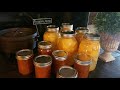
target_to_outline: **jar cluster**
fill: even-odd
[[[54,77],[59,78],[88,78],[89,74],[89,72],[95,70],[99,54],[100,48],[100,44],[99,42],[100,38],[98,34],[95,34],[89,33],[89,29],[86,28],[88,27],[77,27],[76,30],[73,30],[73,24],[67,23],[62,23],[61,27],[60,28],[55,25],[49,25],[48,24],[47,29],[43,36],[43,41],[39,41],[37,46],[38,54],[39,55],[35,56],[34,55],[33,51],[29,49],[25,49],[21,50],[16,53],[16,58],[18,62],[18,69],[20,74],[24,75],[28,75],[34,72],[36,78],[50,78],[54,76]]]

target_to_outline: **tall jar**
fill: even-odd
[[[56,50],[56,47],[59,36],[59,27],[58,27],[54,25],[48,25],[47,27],[47,31],[44,33],[43,38],[44,41],[50,41],[52,44],[52,50]]]
[[[68,58],[66,62],[67,65],[72,66],[74,63],[74,57],[73,56],[77,53],[78,47],[78,43],[74,36],[74,32],[62,32],[61,37],[60,39],[59,37],[59,40],[57,44],[59,45],[57,45],[58,49],[59,50],[63,50],[67,52],[68,54]]]
[[[96,34],[87,34],[87,36],[86,34],[87,38],[81,41],[80,46],[79,44],[78,52],[79,54],[83,53],[90,56],[92,59],[92,65],[91,63],[89,71],[93,71],[96,67],[96,65],[97,63],[100,50],[100,36]],[[83,57],[84,59],[84,56]]]
[[[81,41],[85,38],[86,38],[85,34],[89,31],[87,27],[77,27],[75,31],[75,37],[78,42],[79,45]]]

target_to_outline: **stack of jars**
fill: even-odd
[[[57,27],[54,25],[49,25],[47,26],[47,30],[44,34],[43,37],[43,41],[39,41],[38,46],[38,55],[36,56],[35,57],[32,51],[32,50],[27,49],[21,50],[16,53],[16,57],[18,62],[18,68],[19,72],[23,75],[27,75],[30,74],[35,71],[35,77],[38,78],[49,78],[53,76],[54,76],[57,78],[88,78],[89,72],[94,70],[96,66],[100,48],[99,42],[99,38],[100,39],[98,35],[89,34],[88,31],[89,30],[85,27],[78,27],[74,33],[73,26],[73,25],[69,23],[62,23],[62,26],[60,30],[59,31],[59,27]]]

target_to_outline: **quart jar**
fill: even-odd
[[[74,68],[77,70],[78,74],[78,78],[88,78],[89,74],[90,65],[92,61],[90,56],[88,55],[80,54],[76,54],[74,58],[75,62],[74,64]],[[86,57],[83,57],[84,56]]]
[[[17,60],[19,73],[23,75],[28,75],[32,73],[33,71],[33,66],[34,68],[33,61],[33,51],[29,49],[21,49],[23,50],[19,50],[16,54],[16,58]]]
[[[51,57],[52,53],[52,43],[48,41],[40,41],[38,44],[38,51],[39,55],[50,55]]]
[[[34,60],[35,72],[35,77],[38,78],[50,78],[51,76],[51,69],[52,59],[50,55],[38,55],[40,56],[36,56]]]
[[[78,78],[78,74],[77,70],[72,67],[68,66],[63,66],[61,67],[60,67],[57,73],[56,78]]]
[[[79,45],[81,41],[85,38],[86,38],[85,34],[89,32],[87,31],[89,31],[87,27],[77,27],[75,31],[75,37],[78,42]]]
[[[97,65],[98,58],[100,51],[100,36],[97,34],[87,34],[87,36],[86,34],[87,38],[81,41],[80,45],[79,46],[78,53],[85,53],[86,55],[90,55],[92,58],[92,64],[90,66],[90,71],[93,71],[96,67],[96,63]]]
[[[43,41],[50,41],[52,44],[52,49],[55,50],[56,50],[56,47],[59,36],[59,27],[58,27],[54,25],[49,25],[47,26],[47,30],[44,34],[43,37]]]
[[[60,39],[59,37],[59,40],[57,44],[58,50],[63,50],[67,52],[68,54],[67,65],[72,66],[74,63],[74,57],[73,57],[75,53],[76,55],[78,48],[78,43],[75,37],[73,36],[75,35],[74,32],[62,32],[61,37]]]
[[[58,71],[60,67],[66,65],[66,64],[68,53],[63,50],[56,50],[52,52],[53,58],[54,58],[53,61],[53,73],[56,74],[57,74]]]
[[[73,24],[67,23],[62,23],[62,25],[60,31],[61,32],[69,31],[73,31]]]

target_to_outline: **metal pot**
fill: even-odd
[[[13,53],[13,54],[17,52],[18,50],[25,49],[34,49],[36,47],[37,39],[36,41],[37,33],[36,29],[30,28],[8,28],[10,29],[1,30],[0,33],[0,52],[3,52],[8,54],[11,53],[9,54]]]

